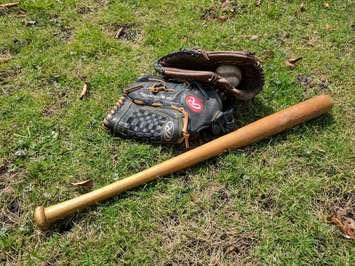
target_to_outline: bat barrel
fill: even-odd
[[[333,106],[333,101],[331,97],[326,95],[320,95],[263,118],[205,144],[163,162],[136,174],[75,198],[45,208],[41,206],[36,208],[34,215],[34,219],[39,228],[46,229],[51,223],[77,211],[135,187],[153,180],[159,177],[167,175],[194,165],[202,161],[215,156],[228,150],[248,145],[272,135],[279,133],[296,125],[314,118],[328,111]]]

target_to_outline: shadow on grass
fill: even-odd
[[[286,131],[260,141],[250,146],[241,148],[242,151],[246,153],[251,153],[262,148],[266,145],[270,145],[270,140],[271,138],[273,143],[286,140],[289,134],[295,134],[301,137],[305,135],[305,134],[310,135],[319,130],[324,130],[330,127],[334,122],[334,118],[329,112],[317,118]],[[249,123],[276,112],[271,107],[266,106],[256,99],[252,102],[241,104],[240,102],[237,106],[235,113],[239,124],[238,127],[241,127]],[[47,238],[54,233],[65,233],[71,230],[75,224],[88,217],[92,211],[97,211],[98,206],[94,205],[72,215],[64,219],[59,221],[49,229],[51,230],[46,233]],[[189,168],[173,174],[178,178],[182,178],[186,177],[187,173],[193,171],[197,171],[203,168],[216,166],[220,160],[223,160],[223,157],[214,157]],[[105,205],[110,205],[121,199],[132,196],[130,193],[125,192],[120,195],[115,196],[105,201]],[[168,151],[176,154],[180,154],[185,151],[182,145],[178,146],[165,146],[162,151]],[[134,189],[136,191],[142,191],[153,188],[156,184],[152,182],[148,184]],[[193,147],[195,147],[201,144],[196,143],[192,143]],[[233,151],[229,151],[226,153],[233,153]],[[209,140],[213,139],[211,136]]]

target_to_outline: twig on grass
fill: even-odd
[[[292,58],[285,61],[286,65],[290,68],[293,69],[300,60],[302,60],[302,57],[297,57],[299,58]]]
[[[93,180],[89,179],[87,180],[81,181],[72,183],[70,184],[76,187],[88,188],[92,188],[93,186]]]
[[[9,8],[17,6],[19,3],[20,2],[14,2],[10,3],[0,4],[0,10],[4,10]]]

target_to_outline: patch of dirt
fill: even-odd
[[[322,204],[328,212],[333,212],[339,210],[337,209],[342,209],[344,212],[341,214],[355,218],[355,191],[346,192],[341,189],[342,188],[335,187],[328,190],[324,192],[325,198],[329,199],[329,201],[325,202]]]
[[[66,41],[70,40],[72,36],[72,32],[73,28],[65,24],[62,20],[58,15],[53,15],[50,19],[50,24],[55,27],[54,36],[64,41]]]
[[[309,35],[311,36],[304,37],[302,41],[302,42],[304,45],[312,48],[317,46],[319,43],[319,39],[318,37],[314,35]]]
[[[2,177],[8,172],[9,168],[9,161],[5,160],[4,162],[0,163],[0,177]]]
[[[57,73],[53,73],[51,74],[47,75],[49,76],[43,76],[42,78],[42,82],[43,80],[44,84],[55,85],[59,83],[61,79],[61,75]]]
[[[204,216],[199,216],[189,220],[185,220],[177,222],[177,218],[171,218],[162,224],[159,231],[162,237],[162,245],[166,251],[167,255],[163,264],[168,265],[178,264],[179,265],[212,265],[218,265],[226,263],[245,262],[251,251],[258,241],[255,235],[249,232],[240,232],[232,226],[227,228],[223,228],[216,222],[217,218],[207,214]]]
[[[8,79],[15,78],[20,72],[20,70],[16,69],[10,69],[6,70],[0,70],[0,85],[2,85],[6,83]]]
[[[76,7],[76,12],[82,15],[90,14],[97,11],[97,7],[93,6],[83,5],[79,6]],[[86,2],[81,2],[84,3]]]
[[[72,28],[67,26],[62,26],[54,33],[54,37],[55,36],[62,40],[67,41],[71,39],[72,35]]]
[[[3,70],[0,70],[0,95],[8,95],[15,91],[16,90],[16,86],[14,85],[12,81],[19,75],[20,71],[19,69],[7,69]]]
[[[207,187],[202,187],[199,189],[194,191],[192,195],[192,202],[197,209],[207,210],[205,209],[212,210],[223,209],[227,210],[230,206],[229,206],[231,198],[232,198],[231,191],[227,189],[224,185],[214,182],[210,182]],[[193,184],[195,178],[189,179],[189,185]]]
[[[266,61],[274,58],[274,54],[275,55],[273,50],[266,50],[262,52],[260,56],[260,60],[263,62],[265,62]]]
[[[11,53],[7,50],[6,50],[2,52],[0,52],[0,63],[4,63],[9,62],[12,58],[12,57]]]
[[[9,195],[6,201],[1,200],[1,205],[4,207],[1,207],[0,214],[0,224],[2,228],[15,226],[19,224],[20,216],[20,211],[21,209],[19,200],[12,195]]]
[[[13,45],[10,51],[12,55],[14,55],[20,52],[22,48],[23,48],[31,44],[32,40],[28,38],[24,39],[19,39],[15,38],[13,41]]]
[[[340,233],[347,238],[354,238],[354,235],[352,233],[355,227],[354,218],[355,220],[355,191],[344,191],[338,187],[334,187],[325,191],[320,197],[316,202],[317,207],[320,212],[321,216],[326,216],[329,222],[338,228]]]
[[[224,0],[213,4],[212,6],[202,10],[201,19],[206,21],[215,20],[223,22],[229,19],[231,19],[242,13],[246,11],[246,5],[242,4],[239,4],[238,1],[228,0]]]
[[[224,206],[229,203],[231,195],[229,190],[224,187],[218,187],[213,193],[211,199],[212,197],[211,201],[213,205],[213,207],[218,208],[220,208]]]
[[[181,172],[180,176],[179,174],[179,179],[182,184],[183,187],[186,188],[191,186],[192,182],[192,178],[191,174],[185,172]]]
[[[67,106],[67,96],[65,92],[63,92],[58,95],[57,96],[54,102],[50,105],[45,106],[42,110],[42,112],[41,112],[43,116],[51,116],[55,114],[62,109]]]
[[[100,6],[103,7],[108,5],[109,4],[109,0],[98,0],[94,1]]]
[[[268,193],[266,194],[261,194],[258,201],[258,204],[263,211],[272,212],[277,207],[277,203],[272,193]]]
[[[193,214],[184,216],[173,213],[164,220],[160,220],[160,225],[157,232],[161,242],[165,254],[163,258],[156,258],[162,265],[214,265],[242,263],[254,261],[250,255],[252,251],[259,241],[255,233],[242,231],[237,227],[245,223],[236,212],[231,203],[231,193],[227,188],[220,184],[213,182],[206,187],[194,192],[192,196],[192,205],[191,210],[197,210]]]
[[[296,76],[296,82],[301,85],[304,89],[304,96],[307,98],[315,94],[319,94],[326,93],[330,92],[330,82],[325,76],[321,75],[313,75],[315,74],[309,75],[301,74]]]
[[[141,32],[139,28],[136,25],[132,24],[112,24],[109,26],[109,30],[112,36],[116,39],[130,41],[134,42],[138,41],[141,37]]]
[[[13,187],[17,185],[23,175],[23,172],[19,169],[9,160],[5,160],[1,162],[0,163],[0,200],[2,201],[10,195],[14,193],[14,191]],[[14,152],[15,158],[16,156],[16,152]]]
[[[276,33],[272,33],[269,35],[269,39],[275,41],[281,45],[287,44],[292,38],[291,34],[288,32],[274,32]]]
[[[297,83],[304,87],[309,87],[313,86],[312,83],[313,85],[313,80],[310,76],[304,75],[297,75],[296,78]]]
[[[327,217],[330,221],[330,217],[334,216],[339,218],[339,220],[349,220],[347,219],[354,220],[355,218],[355,191],[344,191],[344,189],[339,187],[333,187],[325,190],[316,197],[313,204],[315,207],[316,211],[321,218]]]

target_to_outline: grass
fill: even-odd
[[[47,1],[21,1],[19,6],[0,12],[0,49],[1,59],[11,54],[12,60],[0,62],[0,197],[1,203],[0,264],[38,265],[44,262],[61,265],[150,264],[214,264],[349,265],[354,265],[354,245],[326,220],[333,208],[340,207],[354,215],[353,98],[353,6],[351,1],[306,1],[302,10],[300,1],[257,1],[230,1],[227,13],[219,1],[165,1],[161,0],[139,1]],[[330,114],[252,146],[225,154],[187,170],[140,187],[65,220],[43,233],[34,226],[31,215],[37,205],[50,205],[83,193],[70,184],[80,180],[93,179],[96,188],[130,175],[171,157],[179,151],[174,149],[114,138],[102,129],[101,121],[126,86],[142,73],[152,73],[152,64],[158,57],[183,47],[198,47],[208,50],[253,50],[263,61],[266,77],[265,90],[252,102],[237,107],[239,125],[244,124],[317,94],[326,93],[334,97],[336,105]],[[81,102],[79,95],[85,79],[90,85],[91,96]],[[304,57],[293,70],[285,65],[286,58]],[[117,38],[113,37],[122,25],[126,30]]]

